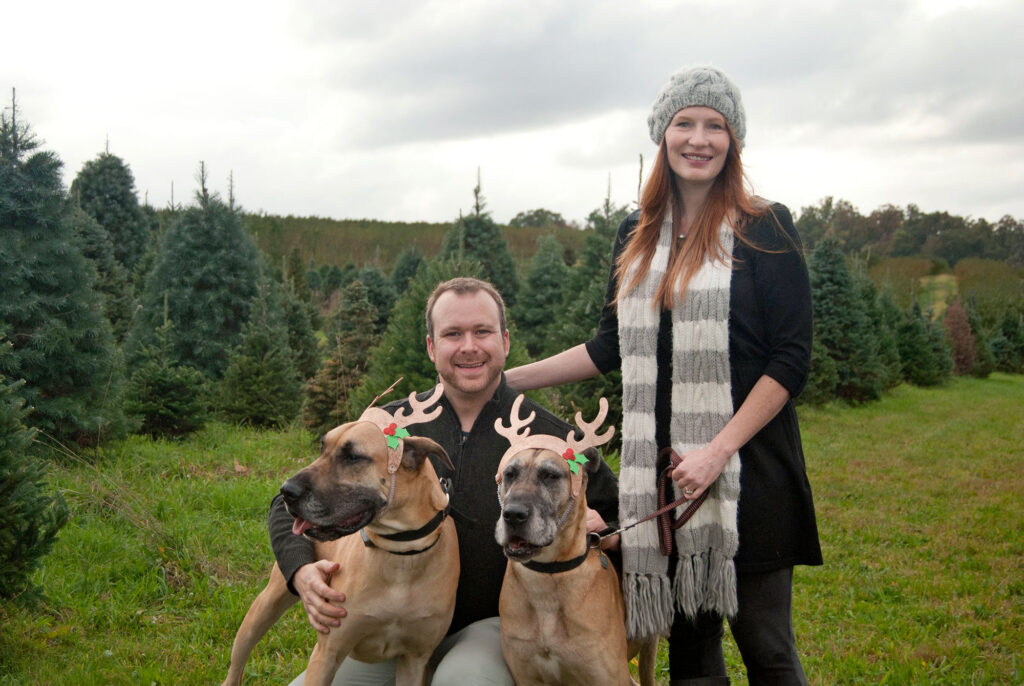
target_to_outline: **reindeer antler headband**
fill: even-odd
[[[524,419],[520,418],[519,412],[524,397],[521,393],[515,400],[511,409],[509,425],[505,426],[501,418],[495,420],[495,431],[510,441],[510,446],[501,459],[496,476],[496,482],[500,485],[505,465],[509,459],[523,450],[532,448],[550,450],[562,456],[566,461],[571,472],[571,493],[573,498],[578,497],[581,488],[583,472],[580,466],[588,461],[582,454],[586,449],[607,443],[614,434],[614,427],[610,427],[603,434],[597,434],[597,430],[607,416],[608,408],[607,400],[602,396],[599,401],[599,413],[593,422],[588,423],[583,421],[581,412],[576,413],[575,422],[585,434],[581,440],[575,440],[574,431],[570,430],[564,440],[549,434],[530,435],[529,425],[537,414],[533,411]]]
[[[428,412],[427,409],[434,405],[440,400],[444,389],[442,384],[438,383],[429,397],[422,402],[417,400],[415,391],[410,394],[408,400],[412,411],[407,414],[405,408],[399,408],[393,415],[382,408],[371,406],[366,408],[358,420],[373,423],[384,433],[388,443],[389,452],[388,461],[388,474],[394,474],[398,469],[402,457],[404,442],[401,440],[411,434],[404,428],[410,425],[431,421],[444,410],[439,405]],[[401,378],[386,391],[374,399],[374,403],[382,396],[391,391]]]

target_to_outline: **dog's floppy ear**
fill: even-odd
[[[583,454],[588,460],[585,466],[585,470],[590,473],[593,473],[597,471],[603,461],[601,454],[595,447],[591,447],[584,450]]]
[[[403,438],[404,446],[402,460],[402,466],[408,469],[418,470],[426,458],[430,455],[436,456],[450,471],[454,472],[454,466],[445,450],[437,443],[431,439],[419,436],[408,436]]]

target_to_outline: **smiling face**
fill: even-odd
[[[502,331],[497,304],[489,294],[481,290],[462,294],[451,291],[443,292],[435,302],[431,314],[433,335],[427,338],[428,354],[444,384],[446,393],[474,397],[485,394],[488,399],[498,387],[509,349],[508,331]]]
[[[731,140],[725,117],[714,109],[701,106],[694,106],[679,110],[672,119],[665,133],[664,142],[669,163],[678,186],[695,185],[709,188],[725,166]]]

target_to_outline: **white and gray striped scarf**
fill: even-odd
[[[720,477],[709,487],[709,496],[690,521],[674,533],[679,560],[671,589],[668,577],[668,559],[661,554],[655,519],[623,532],[623,588],[627,611],[627,634],[632,638],[664,634],[672,624],[674,604],[689,618],[704,610],[731,617],[737,610],[733,559],[738,547],[737,508],[740,490],[740,460],[738,452],[730,457]],[[682,300],[672,310],[672,340],[673,356],[671,444],[678,455],[707,445],[733,416],[729,354],[729,314],[731,260],[708,259],[693,277]],[[666,271],[674,232],[668,211],[648,274],[630,293],[618,297],[618,315],[623,387],[623,441],[620,477],[620,523],[630,524],[656,511],[656,480],[655,399],[657,375],[656,349],[660,319],[660,309],[651,303]],[[719,231],[725,255],[731,255],[734,239],[732,229],[724,222]],[[620,282],[630,283],[634,264]]]

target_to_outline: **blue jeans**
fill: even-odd
[[[730,622],[730,629],[742,656],[750,686],[807,686],[807,681],[797,651],[792,622],[792,582],[793,568],[789,568],[763,573],[737,573],[738,614]],[[670,673],[672,686],[717,686],[729,683],[722,651],[723,624],[720,615],[701,614],[692,622],[677,613],[669,638]]]

